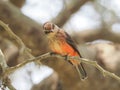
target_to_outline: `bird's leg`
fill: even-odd
[[[66,60],[71,64],[73,65],[70,59],[69,60],[69,55],[64,55],[65,59]]]
[[[67,55],[62,55],[58,53],[54,52],[50,52],[51,57],[53,55],[59,55],[65,58],[65,60],[69,61],[69,55],[65,54]]]
[[[68,55],[64,55],[66,61],[67,60],[69,59]]]
[[[58,53],[54,52],[50,52],[51,57],[52,55],[56,55]]]

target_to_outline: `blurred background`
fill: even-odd
[[[41,55],[50,51],[48,47],[47,40],[44,34],[42,26],[45,22],[50,21],[58,25],[59,27],[64,29],[75,41],[77,45],[79,50],[83,57],[88,59],[97,61],[100,66],[109,71],[114,73],[120,77],[120,12],[120,0],[53,0],[0,0],[0,19],[4,22],[9,25],[13,32],[22,39],[26,46],[32,50],[32,55],[37,56]],[[116,80],[110,77],[104,77],[101,72],[94,67],[90,65],[84,65],[86,70],[88,74],[88,78],[84,81],[79,80],[79,76],[74,67],[65,61],[58,58],[48,58],[42,61],[42,65],[37,65],[34,63],[30,63],[21,68],[17,70],[12,74],[10,76],[11,81],[14,87],[18,90],[120,90],[120,83]],[[0,25],[0,46],[6,58],[6,61],[10,67],[18,64],[29,58],[23,54],[22,57],[19,53],[19,46],[15,44],[13,40],[9,37],[8,33],[4,31]]]

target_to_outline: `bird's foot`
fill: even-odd
[[[68,55],[64,55],[65,59],[65,60],[69,60],[69,56]]]
[[[58,53],[54,52],[50,52],[51,57],[52,55],[56,55]]]

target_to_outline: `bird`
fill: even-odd
[[[51,22],[47,22],[43,24],[43,29],[46,36],[48,40],[48,45],[52,52],[55,53],[66,56],[79,56],[81,59],[82,57],[81,55],[77,48],[75,41],[71,38],[69,34],[62,29],[60,28],[55,24]],[[69,60],[69,63],[73,65],[76,69],[77,70],[81,80],[83,80],[87,78],[87,74],[85,70],[82,62],[81,61],[73,60]]]

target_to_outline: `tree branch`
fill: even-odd
[[[6,32],[7,34],[8,32],[8,34],[13,41],[16,41],[14,43],[16,44],[17,42],[17,46],[18,45],[20,50],[20,54],[24,54],[29,57],[32,58],[33,57],[31,53],[30,55],[30,49],[28,49],[20,38],[12,32],[12,30],[7,26],[9,25],[7,25],[0,20],[0,26],[2,26]]]
[[[4,74],[6,71],[8,67],[6,63],[6,61],[3,54],[1,50],[0,51],[0,79],[2,82],[3,88],[2,86],[3,89],[7,87],[6,86],[11,90],[16,90],[12,85],[8,77],[8,75],[4,76]]]
[[[78,11],[82,5],[83,5],[87,2],[91,0],[70,0],[72,1],[68,4],[70,5],[66,5],[68,6],[62,10],[58,15],[59,16],[55,16],[57,17],[52,20],[53,22],[54,23],[60,27],[62,27],[71,17],[71,15]]]
[[[8,66],[7,65],[3,54],[0,48],[0,64],[2,71],[1,73],[5,71],[5,70]]]
[[[91,30],[85,31],[87,30],[83,31],[82,31],[78,33],[77,33],[74,35],[73,36],[74,40],[75,38],[79,43],[90,42],[98,39],[102,39],[112,41],[118,43],[120,43],[120,34],[119,33],[115,33],[109,30],[104,30],[104,28],[102,28],[98,30]],[[78,38],[80,40],[77,40]]]
[[[19,8],[20,8],[24,5],[26,0],[18,0],[20,1],[16,0],[10,0],[10,2]]]
[[[120,77],[119,77],[113,73],[110,72],[105,70],[99,65],[98,65],[96,61],[92,61],[87,59],[76,57],[72,57],[68,56],[67,60],[68,60],[74,59],[80,62],[82,62],[93,66],[97,68],[103,75],[104,76],[109,76],[115,79],[120,82]],[[38,61],[40,61],[46,58],[51,57],[56,57],[64,59],[63,60],[67,58],[58,54],[51,55],[50,53],[46,53],[46,54],[41,55],[32,59],[27,60],[22,63],[15,66],[7,69],[7,70],[8,71],[3,74],[7,75],[21,67],[27,64],[28,63]]]
[[[47,46],[46,48],[44,48],[47,42],[46,43],[46,38],[44,38],[44,32],[42,30],[42,26],[33,20],[26,16],[22,14],[22,12],[12,4],[10,2],[6,2],[6,0],[0,0],[0,20],[4,21],[7,24],[9,24],[9,26],[15,34],[21,38],[24,42],[26,46],[33,50],[32,54],[33,53],[35,55],[39,54],[44,53],[47,51],[48,51],[48,50]],[[4,34],[4,30],[2,30],[1,32],[0,30],[0,35],[6,37],[8,40],[9,38],[8,36],[5,32]],[[41,42],[43,43],[40,43]]]
[[[97,68],[103,75],[104,76],[109,76],[119,81],[120,83],[120,77],[119,77],[113,73],[110,72],[104,69],[99,65],[98,65],[96,61],[92,61],[84,58],[80,59],[76,59],[78,60],[81,60],[81,62],[91,65]],[[71,57],[71,59],[72,59],[72,58]]]

